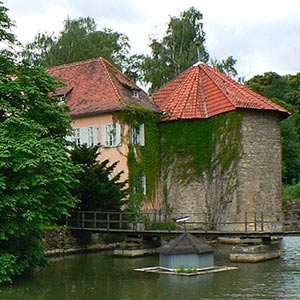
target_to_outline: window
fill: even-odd
[[[143,195],[146,195],[146,176],[142,174],[140,178],[141,184],[141,188]]]
[[[130,127],[130,140],[131,144],[136,145],[144,146],[145,145],[144,130],[144,124],[142,124],[137,128],[133,126]]]
[[[120,124],[118,123],[113,123],[111,124],[107,124],[102,126],[102,145],[105,147],[116,147],[120,146],[121,142],[121,135]]]
[[[139,191],[144,195],[146,195],[146,177],[143,173],[139,173],[141,174],[137,175],[136,180],[137,178],[136,186],[133,187],[133,193],[135,194]]]
[[[80,130],[81,132],[80,128],[74,128],[73,133],[74,131],[74,141],[76,145],[80,146],[81,145],[80,134]]]
[[[74,143],[79,146],[85,144],[87,144],[88,147],[93,146],[99,143],[99,130],[97,125],[90,125],[92,126],[84,127],[78,127],[73,129],[73,135],[71,136],[66,139]]]
[[[53,96],[56,96],[58,101],[58,105],[61,105],[66,104],[70,96],[71,92],[73,88],[71,88],[67,90],[66,93],[59,93]]]
[[[136,90],[132,90],[131,93],[133,97],[139,99],[139,92]]]

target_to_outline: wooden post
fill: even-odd
[[[111,230],[110,229],[110,216],[108,212],[107,214],[107,231]]]
[[[264,229],[264,219],[263,210],[261,213],[261,230],[263,233]]]
[[[247,219],[247,212],[245,212],[245,232],[247,232],[247,222],[248,224]]]
[[[122,217],[122,213],[120,213],[120,219],[119,217],[120,223],[120,229],[122,229],[122,224],[123,218]]]
[[[255,210],[254,215],[254,220],[255,224],[254,222],[255,233],[257,230],[257,213]]]
[[[95,229],[97,225],[96,224],[96,214],[98,213],[95,212],[93,213],[94,217],[94,227]]]
[[[82,226],[80,227],[85,228],[85,212],[83,212],[82,215],[82,225],[81,223]]]
[[[81,227],[80,224],[80,213],[78,210],[77,215],[77,226],[78,228]]]

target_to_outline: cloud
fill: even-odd
[[[252,76],[256,74],[270,71],[274,71],[283,74],[288,72],[295,73],[300,69],[300,57],[298,54],[300,50],[300,19],[290,16],[276,20],[266,22],[262,21],[250,23],[246,22],[232,23],[211,23],[207,35],[207,43],[208,49],[214,58],[224,58],[230,55],[238,59],[237,66],[246,77]]]
[[[144,12],[142,6],[136,4],[134,1],[130,0],[125,1],[123,0],[102,0],[98,1],[92,0],[68,0],[68,6],[70,9],[70,14],[77,16],[89,16],[94,18],[98,20],[100,27],[103,19],[104,22],[123,24],[125,23],[138,24],[143,23],[144,16]]]
[[[250,1],[232,0],[223,1],[219,0],[162,0],[141,1],[137,0],[50,0],[45,1],[35,0],[8,0],[6,5],[10,9],[9,14],[11,18],[17,21],[17,27],[15,31],[22,43],[33,41],[35,35],[38,31],[57,32],[63,29],[63,21],[68,15],[71,19],[89,16],[95,19],[99,30],[105,26],[128,36],[134,53],[149,53],[148,43],[150,34],[154,34],[158,38],[162,38],[169,20],[169,16],[179,16],[181,12],[193,6],[203,14],[204,30],[206,34],[208,50],[212,58],[223,59],[231,55],[238,60],[237,68],[240,75],[248,77],[268,71],[274,71],[280,74],[295,73],[300,70],[300,38],[300,1],[288,0],[254,0]]]

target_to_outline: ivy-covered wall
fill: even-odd
[[[241,153],[240,132],[241,115],[236,112],[227,113],[207,120],[184,120],[169,122],[162,121],[162,116],[145,109],[130,105],[115,116],[122,123],[139,130],[140,124],[144,124],[145,134],[145,146],[131,145],[129,137],[129,132],[123,131],[123,139],[127,140],[129,149],[127,161],[128,161],[130,194],[129,207],[135,210],[146,208],[160,209],[166,211],[175,211],[184,209],[188,211],[199,211],[200,202],[205,203],[206,211],[211,207],[210,198],[216,199],[216,195],[211,186],[220,177],[226,177],[225,185],[218,194],[219,201],[215,200],[215,206],[224,206],[223,198],[229,199],[236,189],[235,169]],[[146,195],[144,195],[140,179],[142,173],[146,178]],[[199,187],[194,189],[197,182]]]
[[[161,162],[160,151],[160,136],[158,124],[162,117],[158,114],[151,111],[145,108],[133,105],[129,105],[114,116],[121,122],[123,128],[122,133],[122,138],[128,145],[128,150],[127,163],[129,172],[128,181],[130,189],[129,192],[129,208],[133,210],[138,210],[145,204],[150,204],[147,206],[152,208],[157,198],[157,187],[159,186],[160,176],[160,166]],[[128,128],[134,128],[137,133],[139,133],[140,125],[144,123],[144,129],[145,145],[142,146],[137,144],[133,145],[130,141],[130,135],[129,130],[125,130],[126,124]],[[146,179],[146,195],[144,195],[142,186],[141,177],[143,174]]]
[[[158,209],[163,212],[172,213],[174,217],[181,217],[188,212],[194,214],[192,221],[212,222],[211,228],[217,228],[214,224],[230,221],[244,222],[245,212],[264,209],[271,213],[265,214],[271,221],[279,218],[274,209],[280,210],[281,192],[281,179],[280,168],[281,164],[280,147],[280,116],[269,112],[244,110],[230,112],[205,120],[193,120],[163,121],[161,116],[146,109],[129,106],[116,116],[122,124],[127,124],[138,130],[140,125],[144,123],[145,135],[145,146],[129,144],[128,161],[130,194],[129,208],[134,210],[145,209]],[[143,194],[140,178],[141,173],[146,176],[146,195]],[[125,129],[123,138],[128,140],[129,136]]]
[[[226,219],[231,211],[234,205],[236,189],[238,184],[236,175],[238,163],[241,156],[242,145],[241,144],[241,125],[242,115],[238,112],[230,112],[205,120],[184,120],[169,122],[164,122],[160,124],[161,142],[162,175],[161,179],[164,186],[164,193],[163,197],[166,209],[179,216],[185,213],[193,213],[198,214],[193,217],[193,221],[216,222],[221,221],[220,218]]]

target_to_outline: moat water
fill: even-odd
[[[239,270],[206,275],[186,277],[135,272],[134,268],[158,265],[158,256],[151,256],[139,258],[118,258],[113,256],[111,252],[71,256],[53,260],[50,266],[33,271],[16,280],[13,285],[0,287],[0,300],[122,300],[158,300],[207,299],[300,299],[300,237],[285,237],[282,242],[282,258],[253,264],[244,264],[230,263],[228,259],[229,248],[224,247],[215,254],[215,265],[237,266]]]

